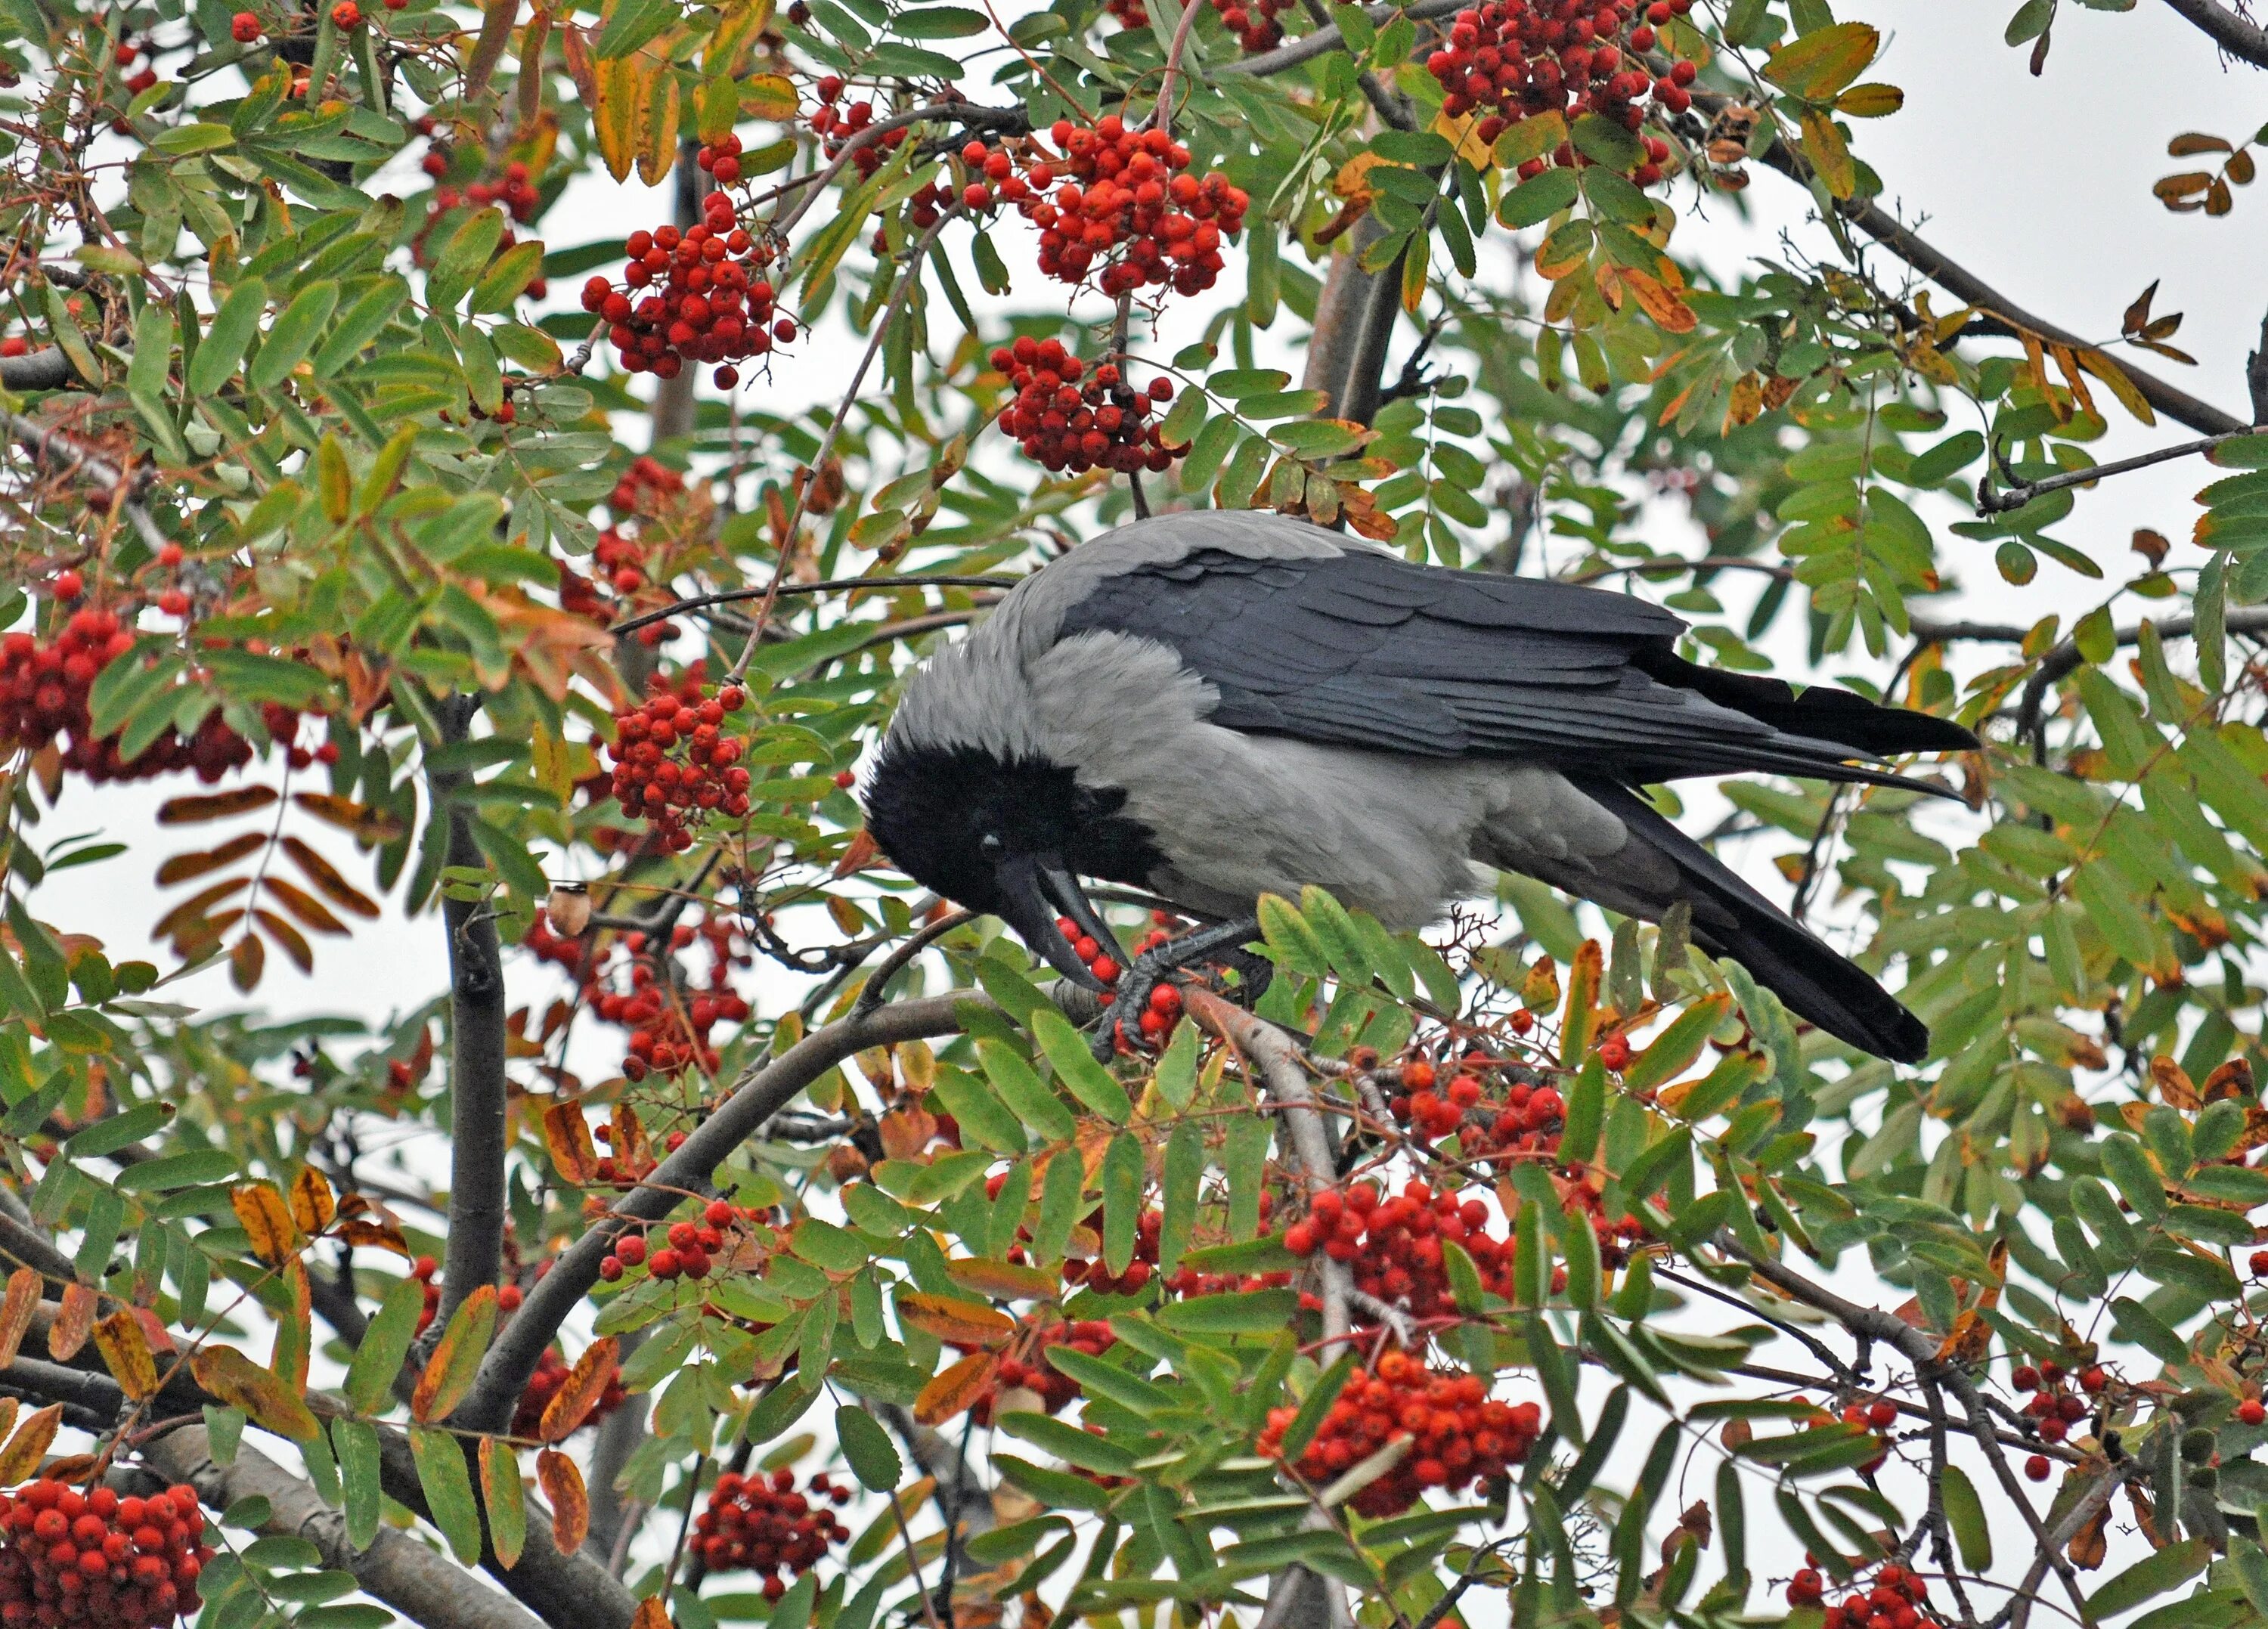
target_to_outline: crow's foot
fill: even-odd
[[[1095,1058],[1106,1061],[1116,1053],[1122,1035],[1129,1044],[1138,1043],[1143,1036],[1141,1015],[1149,1009],[1152,995],[1171,975],[1208,961],[1236,970],[1248,1001],[1265,991],[1272,972],[1272,964],[1241,947],[1261,936],[1257,921],[1247,918],[1198,929],[1139,954],[1121,976],[1090,1041]]]

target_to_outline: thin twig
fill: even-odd
[[[2021,508],[2040,496],[2074,487],[2088,486],[2103,478],[2208,452],[2225,443],[2268,433],[2248,428],[2221,433],[2099,465],[2003,487],[1996,485],[1990,468],[1977,484],[1977,512],[1983,515],[2004,513]]]

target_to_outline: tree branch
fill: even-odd
[[[1977,511],[1981,515],[2011,512],[2043,495],[2074,487],[2088,486],[2105,477],[2130,472],[2213,450],[2227,441],[2250,439],[2260,431],[2245,428],[2169,446],[2035,481],[2019,482],[2005,487],[1993,485],[1993,473],[1990,466],[1977,487]],[[1996,443],[1994,460],[1999,456]]]
[[[443,907],[451,980],[450,1065],[452,1166],[441,1302],[434,1327],[444,1328],[457,1306],[478,1286],[496,1284],[500,1271],[506,1212],[504,1165],[507,1109],[505,990],[494,912],[487,901],[455,899],[445,891]],[[447,820],[446,861],[453,867],[481,868],[486,864],[472,829],[473,811],[462,796],[469,778],[461,771],[444,770],[430,775],[434,818]],[[444,741],[452,744],[467,740],[478,698],[451,697],[441,705]]]
[[[239,1446],[232,1463],[225,1467],[213,1461],[208,1434],[202,1426],[187,1426],[166,1433],[144,1446],[142,1457],[170,1480],[192,1484],[208,1506],[218,1511],[254,1495],[266,1498],[271,1513],[260,1531],[306,1538],[315,1544],[326,1566],[350,1573],[364,1591],[428,1629],[541,1629],[537,1617],[455,1565],[447,1556],[400,1529],[381,1525],[369,1549],[357,1552],[347,1537],[344,1515],[324,1505],[313,1488],[247,1444]]]
[[[2268,424],[2268,317],[2264,317],[2258,347],[2249,355],[2245,374],[2255,424]]]
[[[452,1421],[463,1428],[491,1432],[503,1430],[540,1357],[564,1321],[598,1280],[600,1264],[626,1227],[665,1219],[688,1192],[704,1188],[718,1166],[795,1095],[827,1070],[862,1050],[960,1032],[964,1010],[995,1010],[988,999],[966,991],[890,1005],[864,1017],[847,1018],[825,1027],[741,1077],[725,1100],[639,1186],[615,1201],[609,1217],[589,1228],[535,1285],[483,1360],[475,1385]]]
[[[2165,0],[2169,7],[2209,36],[2223,52],[2257,66],[2268,68],[2268,31],[2231,11],[2215,0]]]
[[[1342,48],[1343,37],[1336,24],[1326,24],[1296,41],[1276,48],[1211,68],[1212,73],[1270,77]],[[1374,26],[1383,26],[1400,14],[1416,22],[1451,16],[1469,5],[1469,0],[1421,0],[1405,8],[1388,3],[1369,7],[1366,13]]]
[[[58,347],[49,346],[18,357],[0,358],[0,385],[12,391],[33,391],[58,389],[71,382],[76,374],[65,353]]]

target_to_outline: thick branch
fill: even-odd
[[[688,1192],[704,1188],[717,1167],[792,1098],[829,1068],[863,1050],[959,1032],[966,1008],[991,1009],[989,999],[967,991],[894,1005],[827,1026],[743,1076],[723,1103],[636,1189],[615,1202],[610,1217],[589,1228],[535,1285],[483,1360],[475,1386],[452,1422],[472,1430],[503,1430],[540,1357],[567,1317],[598,1280],[600,1264],[627,1226],[665,1219]]]
[[[1342,33],[1336,25],[1326,25],[1285,46],[1211,68],[1213,73],[1266,77],[1279,73],[1342,48]],[[1383,26],[1400,14],[1415,22],[1450,16],[1467,7],[1470,0],[1420,0],[1406,8],[1388,3],[1369,7],[1366,13],[1374,26]]]
[[[193,1484],[207,1506],[221,1510],[254,1495],[267,1499],[271,1515],[260,1529],[264,1533],[303,1537],[315,1544],[326,1566],[350,1572],[364,1591],[428,1629],[540,1629],[540,1619],[451,1561],[446,1556],[407,1533],[381,1525],[370,1548],[357,1552],[347,1537],[344,1515],[324,1505],[312,1486],[288,1472],[248,1444],[240,1445],[230,1466],[216,1463],[204,1427],[188,1426],[165,1434],[145,1447],[143,1457],[171,1480]]]
[[[2217,0],[2165,0],[2171,9],[2210,37],[2223,52],[2261,67],[2268,67],[2268,30],[2234,12]]]
[[[18,357],[0,358],[0,385],[15,391],[55,390],[71,382],[75,373],[66,355],[59,347],[49,346]]]
[[[450,1064],[452,1162],[442,1301],[436,1324],[445,1325],[456,1306],[478,1286],[495,1284],[500,1272],[506,1207],[504,1164],[507,1108],[505,987],[493,908],[484,899],[458,899],[445,893],[443,907],[451,979]],[[482,868],[486,863],[474,835],[472,806],[462,797],[469,778],[459,771],[437,771],[431,776],[434,818],[448,821],[446,861],[451,867]],[[444,740],[453,744],[465,741],[479,703],[472,697],[452,697],[443,704]]]

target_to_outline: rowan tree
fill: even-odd
[[[2267,1493],[2259,963],[2268,879],[2268,357],[2187,357],[2146,293],[2099,344],[1984,284],[1887,209],[1865,136],[1901,109],[1863,0],[1418,0],[1409,4],[610,0],[603,6],[8,0],[0,66],[5,948],[0,948],[0,1624],[619,1628],[1234,1622],[1430,1629],[1440,1624],[2247,1625],[2268,1618]],[[1264,994],[1228,976],[1166,985],[1107,1065],[1087,1045],[1094,1006],[986,922],[914,893],[861,834],[856,768],[911,665],[1041,562],[1130,516],[1257,505],[1446,564],[1557,573],[1660,598],[1692,620],[1689,654],[1736,670],[1867,667],[1879,695],[1961,719],[1987,747],[1924,772],[1961,795],[1950,815],[1896,789],[1727,784],[1734,831],[1783,833],[1786,878],[1933,1027],[1931,1062],[1899,1071],[1801,1027],[1738,965],[1518,881],[1429,935],[1395,934],[1320,893],[1263,901]],[[2097,483],[2176,458],[2198,466],[2189,529],[2106,543],[2087,508]],[[97,862],[140,881],[166,965],[115,955],[70,918],[57,874]],[[1721,280],[1699,258],[1744,187],[1808,193],[1801,250]],[[371,1019],[356,928],[394,914],[430,921],[426,1005]],[[76,785],[164,778],[167,800],[123,848],[46,839]],[[2237,210],[2251,145],[2189,131],[2157,193],[2174,213]],[[2238,65],[2268,68],[2268,35],[2222,0],[2176,0],[2102,26],[2203,30]],[[2064,608],[2025,628],[1947,615],[1984,555]],[[1085,955],[1104,975],[1179,922],[1134,899]],[[275,955],[316,977],[345,1021],[258,1006]],[[647,187],[642,219],[573,219],[599,171]],[[2007,36],[2046,75],[2058,0],[2026,0]],[[2088,451],[2122,417],[2159,429],[2149,453],[2106,465]],[[1642,520],[1645,494],[1682,498],[1695,525],[1668,537]]]

